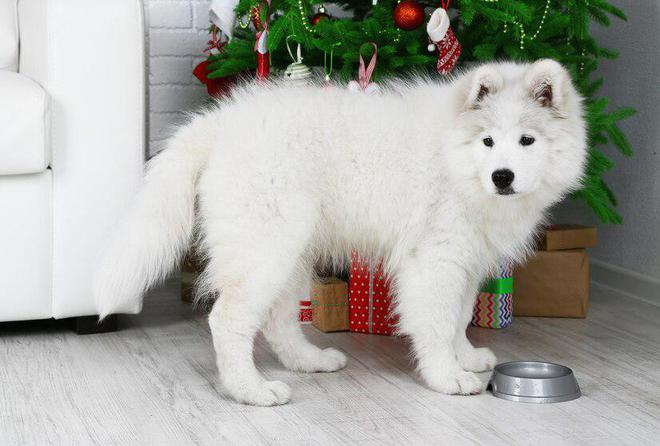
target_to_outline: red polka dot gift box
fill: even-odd
[[[353,332],[386,335],[393,335],[399,317],[393,312],[393,297],[390,291],[389,278],[383,274],[381,263],[375,264],[359,257],[355,251],[352,255],[349,288],[349,329]]]

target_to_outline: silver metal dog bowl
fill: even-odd
[[[581,396],[580,389],[571,369],[562,365],[552,363],[531,361],[520,361],[500,364],[495,367],[489,383],[489,387],[494,396],[511,401],[539,403],[553,403],[574,400]]]

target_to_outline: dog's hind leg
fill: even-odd
[[[231,199],[214,197],[214,202],[203,201],[202,218],[205,244],[209,261],[204,277],[205,286],[220,293],[209,318],[221,384],[229,395],[240,402],[255,405],[266,406],[284,404],[290,399],[290,388],[280,381],[266,381],[256,369],[253,358],[253,344],[255,335],[262,326],[271,307],[286,287],[289,279],[296,270],[300,259],[311,238],[314,227],[313,209],[302,195],[277,201],[270,195],[254,194],[250,201],[237,199],[234,194]]]
[[[298,320],[299,301],[300,297],[296,293],[301,287],[301,283],[305,280],[309,280],[310,274],[306,271],[302,270],[296,272],[270,310],[263,327],[263,333],[284,366],[293,371],[306,372],[333,372],[346,366],[346,356],[341,352],[332,348],[321,349],[308,341],[305,336]]]
[[[269,406],[283,404],[290,400],[290,388],[283,382],[265,380],[254,366],[253,349],[254,336],[259,329],[266,309],[271,302],[270,296],[273,292],[274,283],[268,284],[255,278],[242,277],[234,283],[223,286],[221,296],[217,299],[209,316],[209,323],[213,339],[220,381],[225,391],[238,402],[261,406]]]

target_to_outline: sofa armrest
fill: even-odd
[[[142,176],[145,152],[145,67],[143,10],[141,0],[20,0],[18,13],[20,36],[19,71],[41,84],[51,97],[51,124],[50,135],[53,181],[53,311],[56,318],[97,314],[91,292],[91,278],[99,252],[110,231],[135,194]]]

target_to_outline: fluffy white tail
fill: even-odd
[[[197,178],[205,163],[215,137],[211,118],[215,113],[197,116],[187,125],[181,128],[170,140],[166,149],[149,162],[143,185],[133,206],[115,231],[96,271],[93,282],[93,292],[100,318],[113,313],[135,313],[141,310],[143,293],[155,283],[164,279],[176,265],[187,248],[193,232]]]

